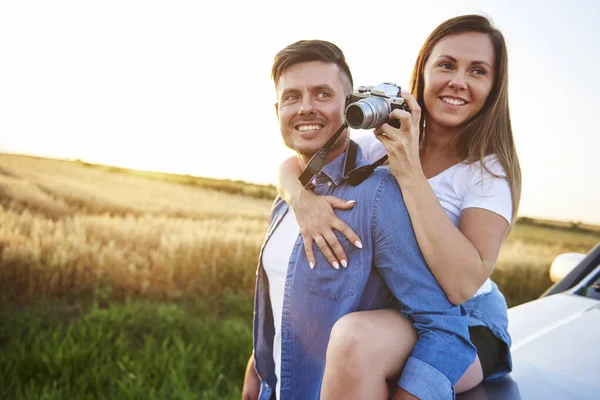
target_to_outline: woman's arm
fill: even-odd
[[[398,182],[413,226],[419,247],[430,269],[452,304],[460,304],[470,299],[482,285],[492,272],[509,225],[502,216],[481,208],[468,208],[461,213],[458,228],[449,219],[421,169],[419,154],[419,132],[420,108],[414,97],[407,92],[403,92],[403,96],[409,104],[412,113],[394,109],[391,116],[401,121],[401,129],[396,129],[385,123],[373,132],[386,148],[389,157],[390,169]]]
[[[313,241],[317,244],[325,257],[335,269],[339,268],[340,263],[345,268],[349,263],[342,246],[333,232],[333,228],[339,231],[358,247],[362,247],[360,239],[350,227],[336,216],[333,210],[334,208],[349,209],[354,206],[354,200],[347,201],[331,196],[319,196],[304,188],[297,179],[302,172],[297,157],[291,157],[283,162],[279,169],[277,187],[278,194],[291,206],[294,211],[303,239],[305,251],[311,268],[316,265],[313,249]]]
[[[491,211],[479,208],[467,208],[461,213],[458,228],[449,219],[423,174],[419,177],[403,177],[399,180],[406,207],[409,213],[418,244],[427,264],[447,296],[450,302],[457,305],[463,303],[471,298],[491,274],[496,263],[500,248],[508,228],[508,222],[501,216]]]

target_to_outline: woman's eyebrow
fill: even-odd
[[[487,62],[483,61],[474,61],[470,64],[473,65],[484,65],[488,67],[490,69],[492,68]]]
[[[485,61],[474,61],[469,64],[474,65],[484,65],[491,69],[491,67],[489,63]],[[444,58],[448,59],[456,64],[457,60],[455,57],[448,55],[441,55],[436,59]]]

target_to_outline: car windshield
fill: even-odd
[[[584,285],[578,290],[575,293],[582,296],[600,300],[600,270],[599,272],[597,267],[593,278],[588,283]]]

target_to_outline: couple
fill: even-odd
[[[399,130],[386,123],[358,140],[358,149],[345,130],[332,148],[325,165],[307,191],[296,179],[312,155],[327,142],[344,121],[345,97],[353,91],[353,78],[339,47],[319,40],[296,42],[277,53],[272,70],[277,96],[276,110],[284,143],[298,154],[280,167],[279,197],[275,201],[257,272],[254,324],[254,350],[248,362],[243,391],[243,399],[388,399],[390,383],[394,399],[449,399],[487,379],[503,375],[511,370],[505,301],[490,277],[504,238],[517,212],[520,195],[520,169],[514,146],[508,108],[507,52],[503,36],[485,17],[470,15],[449,19],[434,30],[419,53],[411,81],[411,93],[402,93],[412,111],[394,110],[389,117],[401,121]],[[365,181],[354,187],[347,182],[346,173],[388,154],[390,168],[377,168]]]

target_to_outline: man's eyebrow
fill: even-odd
[[[310,86],[309,89],[312,92],[316,92],[324,90],[331,92],[333,91],[333,88],[329,85],[325,83],[321,84],[315,85],[314,86]],[[285,95],[300,93],[301,91],[300,89],[294,88],[287,88],[282,91],[280,95],[282,97],[287,96]]]
[[[281,96],[287,95],[291,93],[298,93],[299,91],[298,89],[292,88],[287,88],[282,91],[280,95]]]
[[[470,63],[472,64],[470,65],[484,65],[491,69],[492,67],[485,61],[474,61]],[[446,58],[455,63],[457,62],[456,58],[453,57],[449,55],[441,55],[436,59],[445,58]]]
[[[310,87],[310,89],[313,91],[326,90],[331,91],[333,90],[331,86],[327,84],[321,84]]]

